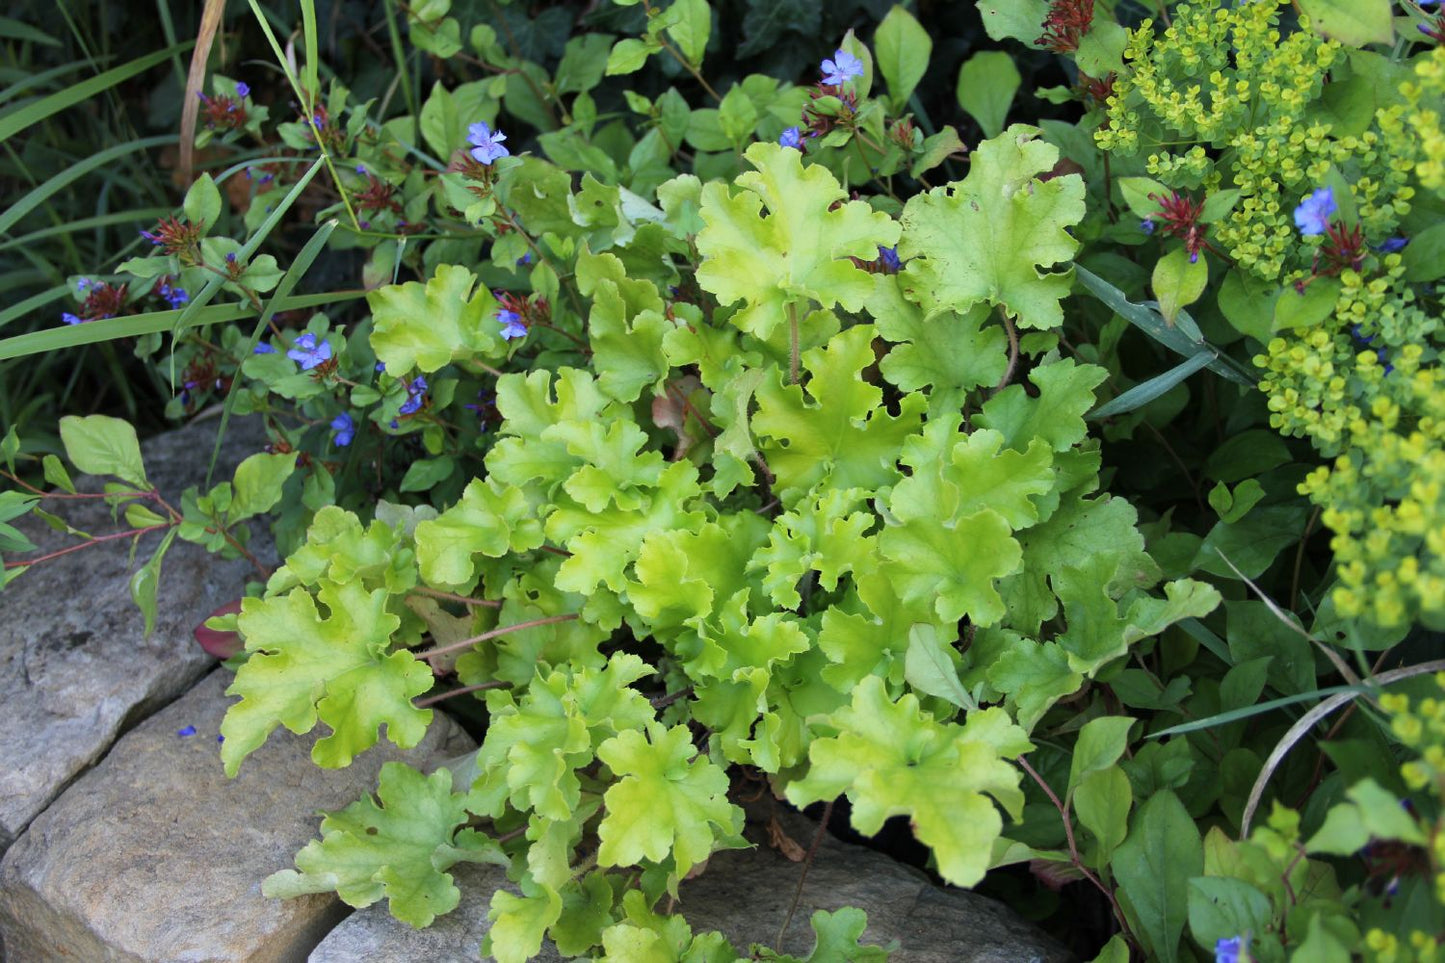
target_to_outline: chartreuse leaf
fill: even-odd
[[[852,805],[852,825],[861,833],[872,836],[890,816],[908,815],[918,838],[932,849],[941,876],[954,885],[971,886],[982,878],[989,866],[991,848],[1003,825],[991,797],[1017,818],[1023,804],[1019,771],[1005,761],[1033,749],[1025,734],[997,707],[970,714],[964,726],[938,722],[920,710],[917,698],[909,693],[893,703],[882,679],[871,675],[855,688],[852,703],[832,713],[828,720],[838,735],[815,739],[810,747],[808,775],[787,785],[786,797],[797,806],[847,795]]]
[[[1084,187],[1082,179],[1073,174],[1039,182],[1038,175],[1051,171],[1059,158],[1058,148],[1038,139],[1038,129],[1017,124],[975,148],[969,175],[962,181],[912,197],[904,207],[899,255],[909,259],[901,283],[909,297],[925,307],[930,315],[943,310],[965,312],[979,302],[1000,306],[1024,327],[1046,329],[1062,324],[1060,300],[1069,294],[1070,273],[1047,270],[1071,259],[1079,244],[1064,229],[1079,223],[1084,215]]]
[[[261,745],[279,724],[298,734],[309,732],[319,719],[334,731],[313,746],[312,760],[326,769],[348,766],[353,756],[375,744],[380,726],[386,725],[388,739],[403,749],[417,745],[431,720],[433,710],[416,708],[410,700],[432,687],[432,671],[407,651],[389,651],[391,639],[401,620],[387,611],[388,592],[381,589],[369,592],[358,582],[322,582],[317,596],[330,615],[322,617],[311,594],[299,587],[285,595],[244,600],[237,624],[251,655],[238,671],[226,693],[242,697],[228,711],[220,729],[225,739],[220,751],[228,775],[234,776],[244,758]]]
[[[704,524],[695,531],[669,530],[650,533],[643,541],[634,568],[637,581],[628,584],[628,596],[633,608],[647,620],[655,633],[664,633],[685,625],[697,629],[722,603],[755,583],[746,572],[748,564],[768,536],[767,520],[753,512],[722,516],[717,522]]]
[[[1324,823],[1307,844],[1309,852],[1342,855],[1354,855],[1373,838],[1398,841],[1414,845],[1427,845],[1426,840],[1417,821],[1404,808],[1397,797],[1370,778],[1365,778],[1345,791],[1350,801],[1338,803],[1330,808]]]
[[[665,729],[658,723],[648,723],[645,736],[638,728],[621,732],[599,745],[596,755],[620,778],[604,793],[605,814],[599,826],[598,864],[604,866],[629,866],[648,860],[659,863],[670,858],[679,879],[721,845],[733,843],[742,828],[742,812],[726,799],[729,782],[726,772],[698,751],[685,724]]]
[[[491,691],[487,699],[490,726],[476,759],[480,774],[474,790],[473,810],[495,816],[502,814],[504,802],[560,822],[570,820],[580,801],[580,783],[574,771],[592,763],[599,743],[623,731],[642,729],[655,715],[646,698],[631,685],[654,671],[637,656],[626,653],[614,653],[604,669],[557,669],[535,678],[519,699],[505,690]]]
[[[488,915],[493,922],[481,946],[482,955],[499,963],[524,963],[538,954],[548,928],[558,921],[563,909],[563,900],[556,889],[534,883],[524,878],[521,885],[523,895],[519,896],[504,889],[499,889],[493,894]]]
[[[776,476],[775,492],[789,508],[804,492],[823,481],[835,488],[877,489],[891,485],[898,478],[897,453],[904,439],[918,429],[927,401],[918,393],[906,395],[900,400],[896,417],[881,407],[882,391],[862,378],[862,371],[876,362],[871,343],[875,331],[868,325],[859,325],[835,335],[826,345],[803,354],[802,363],[810,376],[806,383],[807,402],[802,387],[785,384],[782,372],[763,382],[757,390],[758,408],[751,425],[767,464]]]
[[[824,488],[801,502],[796,508],[777,517],[770,532],[768,545],[754,554],[753,567],[767,570],[762,584],[774,604],[786,609],[796,609],[801,601],[796,585],[808,572],[818,571],[820,585],[829,591],[835,590],[842,575],[865,567],[874,555],[873,538],[867,532],[877,524],[876,516],[865,508],[866,490]]]
[[[808,298],[827,309],[839,304],[849,311],[858,311],[873,289],[873,278],[847,258],[875,259],[879,246],[892,246],[898,241],[898,225],[885,214],[873,211],[865,202],[847,200],[847,192],[822,164],[803,165],[801,152],[772,143],[757,142],[744,155],[757,169],[738,176],[736,195],[722,182],[710,182],[703,187],[700,212],[706,227],[696,235],[696,245],[703,258],[696,275],[699,285],[724,305],[743,304],[730,318],[735,326],[764,339],[784,320],[786,304]]]
[[[819,909],[811,917],[810,924],[816,935],[814,948],[806,959],[779,955],[769,949],[763,949],[757,959],[779,963],[886,963],[890,953],[897,950],[899,944],[896,940],[886,946],[862,945],[860,941],[867,927],[867,913],[855,907],[845,907],[834,913]]]
[[[420,522],[415,531],[417,560],[423,578],[432,585],[457,586],[469,584],[476,574],[473,558],[478,554],[497,559],[510,552],[525,552],[540,547],[543,539],[537,512],[522,489],[498,484],[490,478],[478,478],[469,483],[458,503],[434,519]]]
[[[851,693],[855,685],[865,677],[877,674],[900,686],[905,678],[908,643],[913,626],[938,622],[931,597],[902,599],[884,573],[881,555],[859,567],[863,574],[856,576],[856,591],[849,593],[822,614],[817,645],[831,663],[821,671],[821,679],[840,693]]]
[[[111,475],[142,488],[150,488],[146,477],[139,445],[134,427],[122,419],[101,415],[65,416],[60,419],[60,435],[68,458],[81,471],[98,475]]]
[[[227,514],[228,522],[236,522],[270,510],[280,500],[283,486],[295,470],[297,453],[271,453],[259,452],[244,459],[236,469],[233,482],[234,496]]]
[[[993,582],[1018,570],[1023,554],[1005,519],[993,510],[987,509],[947,522],[939,515],[915,518],[905,523],[885,528],[879,542],[880,552],[888,562],[886,573],[902,600],[914,602],[932,599],[934,610],[941,621],[952,622],[967,616],[976,625],[989,626],[1004,616],[1005,606]]]
[[[1008,646],[986,669],[987,682],[1008,697],[1008,705],[1015,710],[1018,723],[1029,732],[1056,701],[1077,692],[1083,682],[1083,676],[1070,667],[1067,655],[1056,642],[1040,643],[1006,631],[1001,637],[1008,640]],[[981,640],[976,635],[975,645]]]
[[[392,374],[399,376],[416,368],[429,374],[450,363],[474,358],[503,359],[509,350],[495,319],[498,303],[486,285],[478,285],[474,274],[460,265],[442,264],[427,283],[414,282],[384,286],[368,293],[367,298],[373,317],[374,327],[369,340],[374,351]]]
[[[663,348],[664,337],[675,327],[663,314],[664,304],[652,281],[628,279],[624,277],[599,279],[592,294],[593,302],[588,321],[589,341],[593,351],[593,363],[599,374],[598,387],[607,396],[625,402],[634,401],[645,387],[655,386],[665,378],[671,367]],[[600,255],[614,261],[619,271],[624,269],[614,255]]]
[[[964,394],[975,387],[997,385],[1007,367],[1007,338],[1001,325],[986,325],[991,315],[988,305],[978,304],[962,314],[946,311],[927,317],[922,309],[905,298],[897,276],[880,274],[866,308],[876,320],[878,336],[895,343],[879,366],[885,379],[906,393],[928,388],[931,411],[957,410],[962,406]]]
[[[1389,0],[1300,0],[1301,9],[1309,18],[1314,30],[1324,36],[1352,47],[1362,47],[1370,43],[1389,43],[1393,38],[1394,28]]]
[[[369,795],[339,811],[327,814],[321,824],[322,839],[309,842],[296,856],[297,870],[283,870],[268,876],[261,888],[267,898],[290,898],[311,893],[334,892],[351,907],[362,908],[386,897],[393,917],[418,928],[430,925],[435,918],[456,908],[461,894],[446,869],[461,861],[488,862],[507,866],[508,860],[496,843],[474,830],[457,830],[470,818],[464,794],[452,792],[452,773],[444,767],[427,777],[401,762],[386,762],[381,769],[376,800]]]
[[[1029,372],[1029,379],[1038,389],[1037,397],[1031,397],[1020,384],[1011,385],[990,398],[974,421],[976,425],[1001,431],[1008,445],[1019,450],[1040,438],[1050,444],[1056,452],[1066,451],[1085,438],[1088,432],[1083,416],[1094,404],[1093,390],[1109,376],[1104,368],[1092,365],[1080,365],[1068,358],[1035,367]]]
[[[1179,958],[1179,943],[1188,912],[1188,888],[1190,879],[1201,874],[1204,866],[1203,848],[1195,822],[1173,791],[1164,788],[1151,796],[1136,813],[1127,838],[1116,850],[1112,863],[1120,888],[1120,898],[1135,925],[1134,930],[1146,941],[1150,958],[1172,963]]]
[[[504,420],[499,432],[503,436],[488,454],[486,461],[489,474],[501,482],[522,486],[531,481],[541,480],[543,494],[549,496],[583,464],[582,459],[568,451],[566,439],[544,440],[541,435],[548,428],[565,422],[598,423],[605,421],[600,415],[608,403],[590,373],[574,368],[560,368],[554,383],[552,372],[545,370],[530,371],[526,376],[515,373],[505,375],[496,381],[497,407]]]
[[[358,516],[335,505],[326,505],[317,512],[306,532],[306,541],[292,553],[267,583],[267,595],[276,596],[298,585],[315,586],[323,580],[339,583],[358,581],[367,589],[384,588],[392,594],[400,594],[413,587],[417,581],[416,561],[405,532],[375,519],[363,529]]]

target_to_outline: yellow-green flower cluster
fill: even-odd
[[[1301,29],[1282,38],[1277,24],[1283,0],[1267,0],[1220,9],[1216,1],[1180,4],[1171,25],[1157,35],[1150,20],[1131,33],[1125,55],[1130,69],[1117,81],[1108,105],[1108,123],[1096,133],[1097,143],[1106,150],[1130,157],[1148,149],[1147,172],[1177,190],[1236,188],[1242,193],[1233,211],[1213,229],[1213,236],[1235,262],[1264,280],[1277,280],[1292,262],[1297,269],[1309,266],[1313,248],[1300,243],[1291,215],[1300,199],[1321,185],[1332,172],[1349,184],[1355,214],[1367,239],[1392,235],[1415,193],[1409,182],[1429,141],[1400,133],[1418,114],[1425,125],[1440,118],[1423,107],[1389,106],[1347,129],[1338,129],[1332,113],[1320,109],[1320,96],[1329,70],[1344,63],[1340,45]],[[1217,166],[1206,146],[1224,161]],[[1445,135],[1441,136],[1441,157],[1445,159]]]
[[[1419,181],[1427,188],[1445,196],[1445,129],[1440,112],[1436,107],[1445,95],[1445,48],[1437,47],[1417,64],[1415,70],[1416,81],[1403,85],[1402,92],[1409,106],[1405,121],[1418,145],[1421,157],[1418,167]]]
[[[1365,937],[1366,959],[1371,963],[1437,963],[1445,958],[1445,954],[1441,954],[1438,940],[1422,931],[1414,931],[1405,939],[1379,929],[1372,929]]]
[[[1427,697],[1413,701],[1404,694],[1390,693],[1380,696],[1380,707],[1390,714],[1392,731],[1401,742],[1416,753],[1416,757],[1401,766],[1401,775],[1412,792],[1426,792],[1438,799],[1445,798],[1445,698]],[[1445,832],[1433,831],[1429,833],[1432,862],[1435,867],[1445,867]],[[1436,899],[1445,904],[1445,870],[1436,875]],[[1435,684],[1445,690],[1445,673],[1436,673]]]

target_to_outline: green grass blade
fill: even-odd
[[[157,51],[87,79],[0,118],[0,142],[6,141],[16,133],[68,107],[85,100],[150,68],[190,46],[191,40]]]
[[[0,312],[0,328],[4,327],[17,319],[43,307],[48,304],[63,299],[69,292],[67,285],[61,285],[41,292],[11,306]]]
[[[319,254],[338,225],[338,221],[332,219],[323,224],[304,245],[279,283],[260,316],[243,353],[243,357],[250,356],[273,317],[289,299],[291,293]],[[218,459],[227,424],[231,415],[235,396],[242,379],[238,377],[233,379],[225,399],[221,422],[208,467],[204,490],[209,490],[215,465]]]
[[[135,209],[128,211],[118,212],[81,219],[39,230],[0,243],[0,251],[31,244],[47,237],[99,227],[106,227],[121,224],[153,221],[172,212],[173,208],[165,207]]]
[[[1075,264],[1076,277],[1091,293],[1117,314],[1166,347],[1186,358],[1191,358],[1204,351],[1214,355],[1207,367],[1224,377],[1250,388],[1255,386],[1255,379],[1234,362],[1206,343],[1194,341],[1181,330],[1179,326],[1168,324],[1158,312],[1147,306],[1130,302],[1118,288],[1084,268]]]
[[[184,311],[161,311],[88,322],[79,325],[61,326],[0,340],[0,361],[116,339],[173,330]],[[366,295],[361,289],[295,296],[277,304],[277,312],[317,307],[331,303],[355,300]],[[195,326],[239,320],[254,314],[254,308],[245,304],[236,303],[204,307],[193,313],[189,321]]]
[[[75,164],[33,189],[0,215],[0,234],[8,232],[15,224],[50,197],[81,177],[96,169],[101,168],[128,154],[158,146],[174,141],[174,135],[161,135],[136,140],[113,146]]]
[[[319,65],[318,48],[318,34],[314,0],[301,0],[305,54],[303,81],[307,91],[315,99],[311,105],[312,109],[320,99],[320,92],[318,76]]]
[[[1317,701],[1323,698],[1343,693],[1364,694],[1374,691],[1371,687],[1346,685],[1327,688],[1280,698],[1224,712],[1148,734],[1147,738],[1162,738],[1221,726],[1275,710],[1282,707],[1299,703]]]
[[[89,64],[84,61],[73,61],[36,74],[28,74],[15,80],[11,85],[0,91],[0,105],[7,105],[21,95],[35,88],[44,88],[53,81],[65,76],[88,68]],[[0,117],[7,116],[10,111],[6,110]]]
[[[1190,376],[1211,364],[1215,357],[1212,351],[1202,351],[1168,371],[1125,391],[1113,399],[1089,413],[1086,417],[1091,420],[1106,418],[1132,411],[1156,399]]]
[[[37,43],[47,46],[58,47],[62,46],[61,41],[54,37],[32,26],[8,17],[0,17],[0,38],[12,39],[30,43]]]

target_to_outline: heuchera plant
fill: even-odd
[[[941,880],[972,887],[1004,865],[1089,891],[1106,906],[1112,932],[1099,960],[1431,959],[1441,927],[1440,778],[1445,739],[1429,643],[1442,615],[1438,257],[1445,200],[1445,65],[1436,10],[1384,0],[1174,4],[1127,23],[1127,4],[1036,0],[976,3],[989,36],[1061,58],[1075,85],[1038,94],[1081,109],[1079,122],[1009,123],[1022,78],[1013,56],[987,49],[960,65],[957,103],[982,136],[968,152],[954,127],[932,125],[916,97],[934,42],[915,16],[896,6],[865,43],[849,31],[803,87],[755,73],[717,90],[703,70],[715,15],[705,0],[640,5],[638,36],[579,33],[547,69],[485,22],[462,24],[444,0],[409,7],[410,43],[443,62],[467,53],[495,75],[438,84],[406,114],[387,118],[287,63],[298,119],[274,126],[246,85],[216,77],[198,138],[268,152],[250,167],[245,243],[225,237],[220,189],[203,175],[118,284],[79,277],[66,325],[135,325],[149,354],[172,324],[232,319],[204,302],[223,293],[260,318],[251,332],[177,338],[163,365],[180,373],[174,414],[216,403],[266,419],[273,443],[220,484],[171,508],[147,484],[133,430],[113,418],[66,419],[61,436],[76,467],[119,479],[107,494],[136,531],[171,530],[133,588],[148,614],[171,535],[248,555],[245,522],[269,510],[284,562],[212,628],[242,635],[220,755],[232,775],[277,728],[313,732],[316,764],[342,768],[384,736],[403,749],[419,744],[441,700],[477,700],[489,722],[479,749],[429,774],[388,762],[373,796],[323,818],[320,836],[263,886],[274,897],[328,891],[422,927],[459,904],[451,868],[469,860],[505,865],[516,889],[493,895],[485,953],[504,963],[534,958],[548,939],[565,955],[613,960],[793,959],[692,931],[670,908],[713,852],[744,845],[741,785],[802,806],[845,798],[851,826],[866,836],[904,815]],[[365,316],[345,324],[345,298],[290,293],[325,245],[364,251]],[[258,244],[321,177],[330,179],[316,234],[286,272]],[[815,960],[887,958],[848,910],[814,915]],[[670,81],[617,93],[629,118],[598,112],[605,84],[645,70],[710,98],[696,107]],[[28,545],[6,521],[35,507],[37,489],[0,493],[0,551]],[[73,489],[53,456],[45,478]],[[1310,536],[1323,525],[1335,563]]]

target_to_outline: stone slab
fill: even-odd
[[[295,852],[318,833],[317,811],[339,809],[373,789],[382,763],[399,758],[424,770],[474,747],[471,739],[439,712],[420,746],[404,754],[384,742],[342,770],[321,770],[309,759],[318,731],[302,738],[280,729],[245,762],[234,781],[223,774],[216,737],[229,700],[223,694],[233,675],[219,668],[181,698],[125,735],[101,763],[78,780],[28,828],[0,863],[0,922],[10,963],[300,963],[347,910],[334,896],[317,895],[282,901],[262,897],[261,882],[274,871],[292,867]],[[194,726],[194,736],[177,734]]]
[[[682,884],[678,907],[696,932],[720,929],[742,953],[755,941],[803,958],[811,952],[814,934],[808,922],[813,912],[857,905],[869,914],[863,943],[900,942],[892,963],[1068,963],[1074,959],[1070,951],[996,901],[966,891],[937,887],[923,874],[870,849],[845,843],[826,835],[807,874],[799,904],[781,947],[775,943],[803,868],[767,846],[765,826],[752,821],[747,831],[757,848],[714,854],[702,876]],[[357,912],[338,925],[313,952],[308,963],[358,963],[395,960],[410,963],[449,963],[477,959],[477,949],[488,928],[486,917],[492,893],[502,885],[516,892],[498,866],[470,865],[453,871],[463,895],[459,908],[421,931],[393,919],[382,902]],[[779,823],[805,849],[811,842],[817,825],[799,814],[778,811]],[[563,958],[546,942],[538,963],[557,963]]]
[[[223,562],[195,545],[176,540],[162,568],[156,629],[146,638],[143,619],[129,597],[129,578],[160,544],[160,532],[143,537],[133,561],[129,557],[130,538],[85,548],[32,567],[0,593],[0,830],[0,853],[77,775],[93,764],[128,726],[184,692],[215,663],[192,638],[193,626],[222,604],[241,595],[246,579],[257,577],[245,561]],[[186,486],[202,483],[218,424],[211,420],[155,437],[142,446],[149,477],[173,506]],[[102,502],[69,500],[42,506],[93,535],[119,530]],[[228,478],[233,466],[265,442],[259,423],[232,422],[218,467],[216,479]],[[79,542],[27,516],[18,526],[47,553]],[[257,525],[256,551],[268,555],[270,542]],[[99,491],[99,479],[75,479],[82,490]]]

